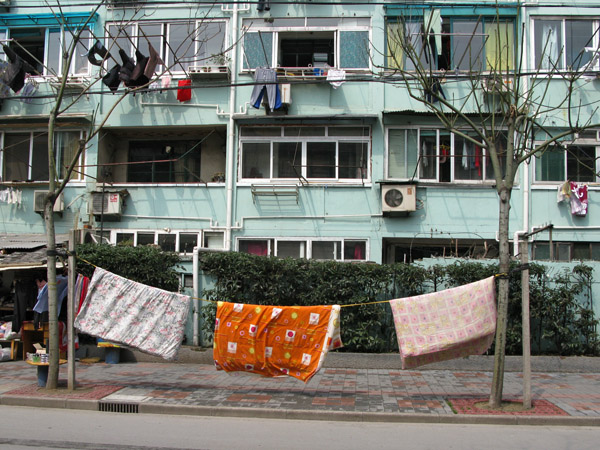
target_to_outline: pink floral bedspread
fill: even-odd
[[[75,327],[83,333],[135,348],[147,353],[169,360],[175,359],[182,343],[190,302],[190,297],[166,291],[129,280],[97,267],[88,288],[87,295],[75,320]]]
[[[434,293],[392,300],[390,304],[392,309],[403,369],[418,367],[426,364],[473,355],[482,354],[489,348],[493,340],[496,327],[496,313],[494,276],[480,281]]]

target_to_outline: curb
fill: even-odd
[[[573,426],[600,427],[600,417],[548,416],[485,415],[446,414],[448,415],[431,414],[391,413],[368,412],[328,411],[302,410],[231,407],[214,407],[190,405],[177,405],[157,404],[141,402],[137,404],[137,413],[144,414],[159,414],[197,416],[297,420],[311,420],[349,422],[394,423],[472,424],[495,425],[556,426]],[[100,404],[107,403],[100,400],[94,400],[59,398],[26,397],[10,395],[0,395],[0,405],[79,410],[100,411]],[[110,404],[118,404],[121,402],[110,402]]]

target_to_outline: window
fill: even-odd
[[[598,173],[600,173],[600,142],[599,145],[572,144],[565,147],[558,145],[553,146],[540,153],[536,154],[535,161],[535,180],[538,182],[563,182],[567,180],[578,182],[596,182],[599,180]]]
[[[127,244],[135,246],[148,245],[157,245],[164,251],[176,252],[184,254],[192,254],[194,247],[213,248],[223,248],[224,236],[224,232],[204,231],[174,231],[166,229],[161,231],[137,231],[111,230],[111,242],[118,244]],[[199,245],[202,241],[204,245]]]
[[[148,57],[148,43],[152,46],[159,54],[171,72],[180,73],[188,71],[191,66],[202,66],[210,64],[211,57],[221,53],[227,49],[226,38],[226,21],[205,20],[201,21],[144,22],[124,25],[118,24],[109,24],[107,28],[107,43],[106,47],[116,55],[119,48],[123,49],[133,58],[136,49]],[[155,73],[161,73],[165,68],[159,65],[155,68]]]
[[[243,27],[245,31],[243,43],[245,69],[252,69],[262,66],[294,68],[319,67],[335,67],[347,69],[368,69],[370,65],[369,45],[369,36],[370,18],[308,18],[276,18],[270,23],[259,23],[254,19],[244,20]]]
[[[148,129],[125,129],[106,133],[100,143],[98,150],[98,178],[102,181],[117,183],[175,183],[179,184],[186,183],[223,183],[225,170],[225,128],[203,130],[198,128],[164,128],[148,127]]]
[[[49,181],[48,148],[48,138],[47,131],[36,131],[15,133],[7,132],[3,133],[2,154],[2,180],[6,182],[17,181]],[[79,145],[79,141],[84,135],[78,131],[56,131],[55,136],[55,152],[57,168],[61,180],[66,174],[66,167],[72,162]],[[72,174],[72,180],[83,180],[84,175],[81,167],[84,163],[84,153],[79,158]]]
[[[57,25],[53,27],[38,27],[12,28],[0,30],[0,38],[5,39],[13,39],[9,44],[10,48],[25,61],[33,67],[39,75],[52,75],[61,76],[65,71],[63,66],[64,62],[62,57],[64,50],[70,48],[73,42],[73,38],[78,28],[70,27],[61,27]],[[89,64],[86,56],[91,44],[91,33],[86,28],[81,34],[75,49],[71,65],[66,72],[71,75],[89,75]],[[2,59],[6,60],[6,56],[2,53]]]
[[[494,173],[487,149],[475,144],[478,139],[473,132],[453,133],[442,129],[430,128],[388,128],[387,133],[387,179],[410,179],[415,178],[425,181],[466,183],[471,182],[481,182],[494,179]],[[496,141],[497,150],[501,159],[505,153],[506,145],[506,134],[500,133]]]
[[[266,239],[250,239],[242,238],[238,240],[238,248],[240,252],[263,256],[276,256],[280,258],[301,258],[321,260],[356,261],[365,261],[368,259],[367,254],[367,241],[354,239],[329,240],[295,239],[274,238]]]
[[[427,10],[420,15],[407,15],[395,18],[388,18],[387,27],[387,64],[389,68],[398,68],[408,70],[415,70],[416,64],[427,70],[453,70],[466,71],[513,70],[515,66],[514,57],[515,38],[514,21],[511,17],[480,16],[474,17],[457,16],[434,10]]]
[[[592,61],[594,55],[592,50],[598,49],[599,42],[598,35],[599,21],[587,18],[540,18],[533,20],[534,34],[534,68],[545,71],[573,69],[578,70],[584,68]],[[593,68],[597,70],[597,61]]]
[[[434,238],[416,238],[412,239],[392,238],[384,238],[383,243],[383,259],[387,264],[398,263],[411,263],[428,258],[464,258],[481,259],[496,258],[498,254],[498,245],[497,241],[493,240],[472,239],[467,237],[451,237],[446,239],[432,237]]]
[[[334,180],[338,181],[361,180],[369,179],[370,129],[366,127],[334,127],[316,126],[314,127],[245,127],[241,129],[241,178],[255,182],[261,180],[267,181],[277,179]]]
[[[533,259],[538,260],[569,261],[591,260],[600,261],[600,243],[596,242],[553,242],[551,247],[549,242],[537,241],[532,244]],[[550,252],[552,249],[552,255]]]

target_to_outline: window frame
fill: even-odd
[[[273,129],[280,128],[279,136],[255,136],[243,135],[243,130],[239,135],[238,147],[239,151],[238,183],[243,184],[265,184],[281,182],[294,182],[300,179],[313,183],[342,184],[371,183],[371,159],[372,145],[371,138],[372,128],[367,125],[361,125],[361,129],[368,130],[368,136],[350,136],[331,134],[331,130],[339,130],[343,128],[352,129],[357,128],[350,126],[339,126],[315,125],[304,129],[325,128],[325,136],[290,136],[285,133],[286,129],[299,127],[291,126],[269,127]],[[309,177],[309,169],[318,165],[309,165],[309,145],[319,143],[335,143],[335,175],[331,177]],[[299,144],[300,162],[300,176],[286,177],[275,177],[276,166],[276,158],[275,154],[276,144]],[[262,144],[268,146],[269,160],[269,172],[267,177],[265,173],[260,177],[245,176],[245,151],[244,144]],[[365,154],[365,167],[356,167],[358,173],[365,176],[352,178],[346,177],[340,178],[340,169],[344,168],[340,160],[341,148],[342,144],[356,144],[363,147],[362,149]],[[248,126],[244,129],[258,128],[259,127]]]
[[[0,157],[0,174],[5,184],[27,182],[42,183],[47,184],[50,179],[39,180],[35,180],[31,177],[36,169],[33,161],[35,161],[34,147],[35,139],[41,137],[47,148],[47,130],[36,128],[36,129],[13,132],[8,132],[5,130],[0,130],[0,146],[4,149],[5,138],[7,134],[20,135],[29,134],[29,142],[28,161],[24,163],[27,167],[27,178],[23,180],[4,180],[5,170],[6,166],[5,157],[8,154],[3,151]],[[55,154],[57,170],[59,175],[59,179],[62,181],[60,159],[62,154],[57,145],[56,138],[63,133],[75,133],[79,132],[79,139],[84,139],[85,135],[85,131],[81,129],[71,128],[55,130]],[[71,175],[69,182],[85,182],[85,150],[79,157],[79,161],[75,168],[79,167],[83,170],[74,170]],[[49,168],[45,166],[40,169],[48,173]],[[47,165],[47,157],[45,161]]]
[[[331,33],[333,37],[333,68],[340,68],[348,72],[363,72],[372,70],[372,57],[370,50],[365,55],[367,62],[366,67],[348,67],[343,61],[344,56],[341,51],[342,41],[341,37],[343,33],[352,32],[360,32],[367,33],[367,41],[372,43],[372,29],[370,17],[353,17],[327,18],[303,17],[301,18],[286,18],[276,19],[271,23],[259,23],[254,19],[244,19],[242,26],[244,35],[254,38],[258,37],[261,41],[261,47],[267,59],[266,65],[273,68],[287,68],[279,65],[279,57],[282,38],[286,33],[298,35],[313,33]],[[253,72],[256,67],[251,64],[252,58],[245,50],[245,40],[242,40],[242,66],[241,71],[244,73]],[[294,69],[305,70],[309,67],[289,67],[293,71]]]
[[[553,148],[562,148],[563,155],[562,159],[563,169],[563,177],[559,180],[552,180],[538,179],[538,166],[542,164],[542,159],[545,153],[541,154],[536,154],[533,159],[533,183],[540,185],[552,185],[561,184],[568,180],[583,183],[600,183],[600,153],[600,135],[596,139],[584,138],[578,138],[568,143],[565,141],[563,146],[561,143],[557,143]],[[594,181],[575,179],[569,176],[568,154],[570,146],[581,147],[591,147],[595,149],[595,168],[594,168],[596,175]],[[534,141],[534,146],[539,146],[542,141]]]
[[[110,229],[110,243],[115,246],[124,241],[119,239],[121,235],[133,235],[133,246],[144,245],[156,245],[160,246],[159,241],[161,236],[175,236],[174,250],[162,250],[167,251],[173,251],[181,255],[193,254],[193,246],[191,251],[182,251],[182,235],[192,235],[196,234],[197,238],[195,247],[206,249],[221,250],[225,249],[224,241],[225,237],[224,231],[218,231],[210,229],[190,230],[181,229],[173,230],[167,228],[154,230],[142,229]],[[204,238],[208,234],[215,236],[219,232],[223,238],[223,247],[206,247]],[[139,236],[150,236],[151,233],[153,236],[153,242],[148,244],[139,244]]]
[[[203,52],[203,56],[198,59],[202,46],[205,42],[198,38],[206,24],[222,24],[223,28],[221,33],[223,37],[220,52],[226,51],[229,47],[228,41],[229,37],[228,32],[229,22],[228,18],[208,18],[200,20],[181,19],[140,21],[128,23],[123,28],[129,28],[129,47],[126,51],[133,59],[136,47],[147,57],[147,44],[143,43],[140,49],[140,40],[145,41],[144,34],[140,32],[140,27],[161,26],[160,35],[149,36],[150,40],[159,38],[160,44],[155,49],[165,64],[156,66],[155,74],[161,74],[161,69],[170,68],[169,73],[177,76],[186,75],[190,72],[190,68],[196,66],[207,66],[211,64],[211,56],[216,53],[208,54],[208,49]],[[170,48],[171,28],[176,25],[188,25],[193,23],[195,27],[193,34],[195,43],[191,53],[193,60],[171,67],[174,53],[170,50],[177,50]],[[104,27],[105,45],[108,50],[118,55],[118,48],[111,43],[120,39],[128,39],[124,36],[118,35],[114,37],[111,34],[111,27],[120,27],[120,22],[107,21]]]
[[[493,12],[486,9],[477,15],[478,7],[473,11],[466,12],[460,8],[441,8],[430,8],[422,10],[420,15],[413,12],[408,14],[388,15],[385,22],[385,39],[386,43],[385,60],[386,69],[392,71],[406,66],[406,56],[402,55],[401,67],[392,60],[390,53],[392,45],[389,36],[392,31],[396,33],[403,23],[424,24],[425,16],[434,17],[437,11],[441,20],[440,24],[441,28],[439,42],[440,40],[442,48],[449,37],[450,41],[449,61],[447,63],[450,67],[440,69],[440,59],[445,55],[438,52],[434,69],[430,63],[426,63],[422,54],[420,58],[425,69],[434,72],[442,72],[447,71],[469,73],[469,72],[486,73],[494,69],[488,68],[488,50],[485,45],[489,37],[487,30],[488,26],[502,24],[508,22],[512,23],[512,36],[513,44],[510,59],[510,71],[515,70],[515,61],[517,37],[517,15],[510,13],[497,15],[498,11]],[[467,22],[481,25],[482,29],[480,33],[482,38],[481,53],[474,61],[475,64],[481,64],[481,69],[457,68],[456,64],[460,61],[454,61],[454,39],[461,34],[453,29],[454,22]],[[445,24],[449,24],[450,30],[445,32]],[[461,60],[469,55],[459,55]],[[414,71],[414,67],[406,70]],[[393,31],[391,27],[398,27]],[[503,67],[500,71],[506,71]]]
[[[530,63],[533,70],[537,70],[539,64],[539,69],[543,74],[545,71],[554,72],[563,72],[571,70],[575,71],[586,70],[596,71],[600,70],[600,59],[594,59],[593,53],[590,57],[590,61],[576,68],[569,67],[567,60],[567,51],[565,50],[568,46],[567,42],[566,27],[567,21],[590,21],[592,25],[592,41],[589,46],[600,51],[600,17],[596,16],[563,16],[541,15],[531,15],[530,22],[530,36],[531,48]],[[540,25],[545,21],[561,22],[560,32],[561,48],[557,51],[561,52],[560,59],[560,65],[556,69],[552,68],[544,69],[541,60],[538,64],[538,57],[536,25]],[[593,61],[595,63],[590,67],[586,66]],[[544,49],[542,44],[540,51]]]
[[[456,141],[457,135],[443,128],[434,126],[410,126],[394,125],[385,127],[385,154],[384,158],[385,176],[385,181],[406,181],[417,180],[422,183],[439,184],[474,185],[480,185],[485,186],[496,183],[492,173],[488,173],[488,163],[489,158],[485,147],[481,147],[480,163],[481,175],[476,179],[466,179],[456,178],[455,158],[457,158]],[[407,145],[405,149],[404,161],[413,161],[415,152],[416,158],[415,167],[413,167],[413,175],[404,177],[390,176],[390,169],[391,159],[390,152],[392,144],[390,140],[390,131],[397,131],[400,130],[405,130],[405,135],[404,139],[408,144],[407,137],[409,130],[416,130],[417,143],[416,148],[412,149]],[[422,176],[424,163],[421,154],[422,143],[421,139],[423,130],[436,132],[436,154],[429,158],[434,158],[437,163],[435,178],[426,178]],[[440,154],[440,133],[448,133],[450,137],[450,150],[449,154],[445,155]],[[440,180],[440,166],[442,158],[446,158],[450,165],[449,181]],[[413,156],[412,160],[406,150],[413,152]],[[469,130],[462,130],[468,134],[474,133]]]
[[[301,256],[294,259],[302,259],[324,261],[357,262],[368,262],[370,255],[370,240],[367,238],[351,238],[347,237],[341,238],[336,238],[332,237],[328,238],[292,237],[238,237],[236,240],[236,251],[241,252],[241,243],[250,241],[257,242],[262,242],[267,244],[267,252],[266,256],[273,257],[279,257],[279,242],[283,243],[294,242],[303,243],[305,256]],[[334,258],[328,259],[315,259],[313,256],[315,252],[313,248],[315,243],[319,244],[334,243]],[[351,243],[364,243],[364,259],[345,258],[345,245]]]

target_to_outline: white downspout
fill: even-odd
[[[520,250],[519,247],[519,236],[529,232],[529,213],[530,191],[530,165],[529,160],[526,160],[524,164],[523,177],[523,229],[514,233],[513,242],[513,252],[514,256],[518,255]],[[527,67],[528,55],[527,46],[524,46],[524,48],[522,56],[521,67]],[[528,79],[526,75],[522,80],[522,84],[523,92],[528,92]],[[523,43],[528,36],[522,36],[521,39]],[[525,20],[529,20],[527,14]]]
[[[236,45],[233,51],[230,94],[229,109],[228,131],[226,148],[227,154],[226,187],[226,218],[225,241],[225,250],[231,250],[232,229],[233,215],[233,199],[234,165],[235,156],[234,152],[235,140],[235,135],[234,130],[235,124],[233,116],[235,110],[236,98],[236,87],[238,68],[238,58],[239,50]],[[236,1],[233,6],[232,23],[231,22],[232,32],[232,42],[237,44],[238,38],[238,4]]]
[[[199,278],[198,274],[199,262],[199,258],[198,247],[194,247],[193,252],[193,320],[193,345],[197,347],[200,345],[199,330],[199,309],[200,305],[199,296]]]

